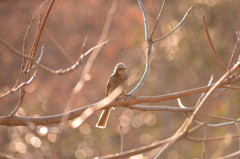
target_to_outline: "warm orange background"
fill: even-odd
[[[231,56],[236,40],[235,32],[240,29],[240,1],[234,0],[212,0],[207,2],[200,0],[168,1],[154,37],[156,38],[167,33],[177,25],[191,5],[197,8],[192,10],[185,22],[174,34],[154,45],[151,69],[150,73],[142,88],[137,92],[135,96],[146,96],[166,94],[206,85],[213,74],[215,81],[224,73],[211,51],[205,35],[200,13],[204,13],[210,34],[217,51],[226,67]],[[63,132],[59,146],[60,150],[58,156],[60,158],[92,158],[96,156],[119,152],[120,146],[119,124],[117,120],[116,115],[120,118],[124,132],[124,150],[136,148],[168,137],[176,131],[185,119],[184,114],[167,112],[143,112],[122,108],[118,108],[112,112],[107,129],[101,130],[94,127],[101,112],[96,113],[88,119],[84,125],[78,129],[73,129],[69,124]],[[118,6],[112,22],[108,37],[109,43],[103,47],[90,72],[91,79],[84,86],[78,97],[74,108],[78,108],[101,100],[104,96],[106,82],[118,61],[127,64],[129,76],[137,74],[137,79],[130,81],[129,91],[135,86],[144,70],[145,50],[143,18],[137,2],[133,0],[122,0],[118,2]],[[44,30],[38,47],[37,56],[39,56],[41,45],[45,45],[45,51],[41,63],[53,69],[67,68],[74,63],[63,56],[60,50],[49,38],[50,33],[54,38],[71,57],[74,61],[78,58],[84,38],[88,36],[85,51],[96,45],[99,39],[112,1],[106,0],[102,1],[90,0],[73,0],[69,1],[57,0],[54,4],[49,16],[45,27],[49,32]],[[21,110],[24,116],[43,116],[62,113],[67,105],[72,90],[79,79],[87,59],[85,59],[84,64],[72,73],[60,76],[50,74],[42,70],[38,70],[38,75],[31,85],[26,87],[27,92]],[[0,152],[12,155],[17,158],[50,158],[51,151],[54,146],[54,134],[43,135],[26,127],[10,127],[0,126]],[[32,16],[43,1],[37,0],[33,1],[25,0],[10,0],[6,1],[0,0],[0,38],[22,53],[23,39]],[[228,90],[222,91],[218,90],[214,97],[210,98],[204,107],[208,114],[218,115],[224,117],[239,118],[240,107],[239,91]],[[0,92],[5,92],[12,88],[20,75],[21,58],[13,54],[4,46],[0,44]],[[164,153],[164,158],[188,158],[199,157],[201,153],[201,144],[182,140]],[[0,99],[0,115],[7,115],[13,110],[18,100],[18,92]],[[152,28],[163,1],[149,0],[144,2],[148,15],[150,28]],[[217,143],[209,144],[207,156],[226,154],[233,152],[231,148],[236,149],[238,142],[233,142],[226,146],[222,152],[215,152],[221,144]],[[217,130],[209,130],[209,136],[220,136],[237,133],[234,127],[224,128]],[[183,104],[189,107],[194,107],[200,94],[181,99]],[[38,14],[31,28],[28,50],[30,50],[37,28]],[[177,100],[153,104],[158,105],[177,106]],[[47,2],[39,13],[44,16],[49,2]],[[143,155],[152,157],[159,151],[151,151]],[[205,120],[211,123],[216,121],[200,117],[199,120]],[[202,132],[194,134],[201,137]],[[48,126],[50,130],[56,126]]]

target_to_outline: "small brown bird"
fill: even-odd
[[[126,96],[127,82],[128,77],[126,71],[127,67],[122,63],[119,63],[115,66],[113,74],[110,77],[107,84],[106,93],[105,95],[106,97],[112,92],[119,86],[121,85],[123,89],[123,92],[118,96],[121,97]],[[105,108],[102,112],[100,117],[96,125],[96,127],[101,128],[105,128],[107,124],[108,119],[112,108]]]

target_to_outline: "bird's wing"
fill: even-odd
[[[105,94],[106,98],[112,91],[112,88],[110,88],[114,85],[113,82],[113,75],[111,75],[107,83],[107,86]]]

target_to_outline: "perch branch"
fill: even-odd
[[[170,100],[187,96],[208,91],[214,84],[212,84],[212,85],[183,91],[181,92],[175,92],[175,93],[158,96],[142,97],[133,97],[129,96],[124,98],[119,99],[104,107],[120,107],[120,106],[124,107],[128,107],[129,105],[133,105],[145,103],[156,103],[158,102]],[[35,124],[36,125],[41,125],[56,124],[60,123],[62,116],[69,115],[68,120],[70,120],[80,116],[85,109],[91,107],[97,103],[86,106],[62,114],[43,117],[41,118],[21,117],[17,117],[13,116],[12,118],[5,116],[0,117],[0,125],[13,126],[26,125],[26,122],[31,122]],[[237,82],[240,81],[240,76],[236,76],[236,77],[229,79],[220,82],[219,87],[226,85],[232,84]],[[227,125],[232,124],[234,124],[234,122],[225,122],[227,123],[215,124],[206,124],[209,126],[214,126],[214,127]],[[145,106],[143,110],[147,110]],[[185,108],[188,109],[190,108]]]
[[[80,78],[78,82],[75,86],[72,92],[68,103],[67,108],[71,108],[75,103],[77,96],[82,89],[85,83],[86,82],[85,77],[90,71],[93,65],[95,60],[100,52],[100,49],[101,51],[102,47],[97,48],[99,49],[94,50],[94,51],[89,58],[84,68]],[[112,3],[107,15],[107,17],[105,21],[101,35],[99,39],[98,44],[99,44],[106,40],[111,26],[112,20],[116,11],[118,4],[117,0],[114,0]],[[90,109],[82,114],[83,117],[80,116],[77,120],[76,118],[75,121],[81,120],[83,122],[78,122],[79,125],[77,126],[75,124],[75,128],[76,127],[80,126],[84,121],[84,117],[88,115],[90,116],[92,114],[88,112],[94,108],[90,108]],[[86,113],[87,115],[85,115]]]

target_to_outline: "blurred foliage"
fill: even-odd
[[[240,22],[239,9],[240,1],[234,0],[191,0],[181,1],[173,0],[167,2],[162,17],[153,38],[161,37],[175,27],[189,8],[195,6],[182,26],[170,36],[154,45],[151,71],[142,88],[137,92],[136,96],[148,96],[165,94],[206,85],[213,74],[215,81],[224,73],[213,54],[207,41],[203,27],[201,14],[204,14],[215,48],[226,66],[231,56],[236,40],[235,31],[239,30]],[[185,119],[184,114],[167,112],[142,112],[119,107],[112,112],[107,128],[102,130],[94,127],[100,112],[93,115],[79,129],[73,129],[70,124],[64,129],[60,137],[59,143],[56,143],[56,136],[55,131],[58,125],[40,126],[36,129],[29,127],[0,127],[0,153],[10,155],[15,158],[34,159],[51,158],[52,152],[57,152],[58,158],[92,158],[96,156],[120,152],[120,134],[119,125],[116,115],[120,119],[124,135],[124,151],[152,143],[170,136],[179,128]],[[78,108],[98,101],[104,97],[105,87],[108,78],[112,72],[116,63],[121,62],[125,63],[128,67],[129,76],[136,75],[139,79],[144,70],[145,50],[143,18],[136,0],[123,1],[118,1],[118,7],[112,23],[108,38],[110,42],[104,46],[94,64],[90,74],[90,79],[84,86],[78,97],[74,108]],[[112,1],[80,0],[65,1],[61,0],[56,0],[48,18],[46,25],[48,32],[44,29],[37,52],[39,56],[41,45],[45,46],[45,51],[41,63],[53,69],[67,68],[73,64],[64,57],[59,49],[49,37],[50,33],[54,38],[75,61],[79,55],[84,38],[88,36],[85,51],[95,45],[99,39],[109,9]],[[53,75],[41,70],[32,84],[26,87],[27,92],[22,107],[19,111],[23,115],[34,117],[62,113],[67,105],[71,91],[80,77],[84,64],[78,70],[70,74],[61,76]],[[23,41],[27,28],[34,13],[44,0],[36,0],[32,1],[26,0],[0,0],[0,37],[16,49],[22,52]],[[239,91],[219,89],[208,101],[201,112],[231,118],[239,118]],[[1,92],[5,92],[13,87],[20,74],[21,59],[13,54],[5,47],[0,44],[0,86]],[[176,159],[191,158],[197,158],[201,157],[202,144],[181,140],[164,153],[162,158]],[[206,158],[210,158],[238,151],[237,141],[224,140],[219,142],[213,142],[207,145]],[[0,99],[0,115],[7,115],[14,109],[18,100],[18,92]],[[162,2],[157,0],[148,0],[143,2],[146,8],[151,28],[155,21]],[[234,126],[215,129],[209,129],[207,135],[213,137],[236,134],[238,130]],[[31,28],[28,47],[29,52],[36,32],[39,16],[45,14],[49,1],[40,10]],[[195,106],[200,94],[181,99],[185,106]],[[138,156],[140,158],[151,158],[159,151],[157,149]],[[151,105],[162,105],[177,106],[177,101],[174,100]],[[199,120],[211,123],[215,123],[220,121],[198,116]],[[130,81],[129,91],[135,86],[138,80]],[[203,131],[193,134],[198,137],[202,137]]]

